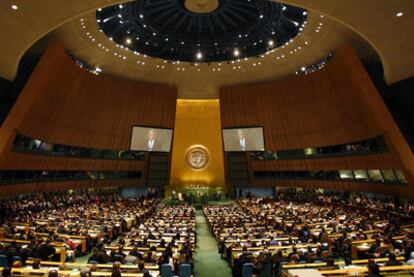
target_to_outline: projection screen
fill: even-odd
[[[222,130],[223,134],[224,150],[228,152],[245,151],[264,151],[264,142],[263,127],[250,127],[248,128],[236,128],[224,129]]]
[[[137,151],[142,151],[165,152],[170,152],[173,133],[173,129],[166,129],[151,127],[147,127],[133,126],[132,132],[130,150]]]

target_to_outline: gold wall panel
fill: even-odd
[[[170,184],[174,187],[184,189],[192,185],[198,185],[210,187],[223,186],[225,182],[224,167],[224,160],[222,144],[220,113],[220,107],[219,100],[181,100],[177,100],[172,159]],[[204,149],[205,151],[192,156],[193,160],[196,164],[200,164],[201,168],[192,167],[187,160],[192,155],[187,155],[193,147],[196,149]],[[206,159],[206,166],[203,165],[203,159]]]

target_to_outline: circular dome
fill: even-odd
[[[201,62],[218,62],[239,59],[259,55],[278,47],[295,37],[302,29],[307,17],[307,12],[303,9],[267,0],[220,0],[218,7],[211,12],[199,13],[186,9],[185,0],[140,0],[97,10],[96,15],[98,24],[100,28],[111,40],[132,50],[146,55],[172,61]]]

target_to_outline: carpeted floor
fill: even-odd
[[[197,243],[195,254],[195,273],[194,271],[196,277],[212,277],[210,276],[228,277],[232,276],[230,267],[229,267],[227,262],[220,257],[216,241],[211,234],[205,217],[202,210],[197,210],[196,219]]]
[[[90,256],[90,254],[82,256],[76,258],[75,261],[77,263],[85,263],[85,265],[88,261]]]

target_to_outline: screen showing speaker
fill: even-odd
[[[130,150],[137,151],[142,151],[165,152],[170,152],[171,148],[172,139],[173,133],[173,129],[167,129],[151,127],[144,127],[134,126],[132,130],[132,134],[131,141]]]
[[[263,127],[250,127],[246,128],[231,128],[222,130],[223,134],[224,150],[228,152],[245,151],[264,151],[264,140]]]

